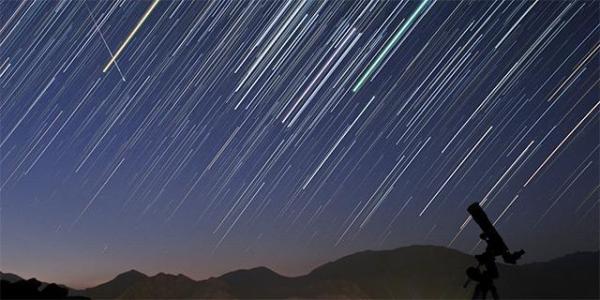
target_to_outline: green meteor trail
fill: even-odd
[[[409,18],[404,23],[401,28],[397,31],[389,42],[384,48],[377,56],[375,60],[362,75],[357,82],[351,92],[357,92],[366,82],[371,76],[391,50],[398,42],[407,30],[414,22],[417,17],[423,10],[430,1],[431,0],[423,0],[417,8]]]

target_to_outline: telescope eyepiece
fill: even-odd
[[[516,264],[517,260],[519,260],[525,253],[526,252],[522,249],[518,251],[512,253],[508,252],[504,254],[503,255],[503,260],[507,263],[512,264]]]

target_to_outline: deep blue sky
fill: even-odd
[[[599,11],[598,2],[540,1],[491,2],[407,1],[161,1],[151,10],[151,1],[0,1],[0,99],[1,207],[0,270],[81,287],[98,283],[132,267],[147,273],[183,273],[198,279],[240,268],[264,265],[286,275],[302,274],[318,264],[359,250],[393,248],[414,244],[434,244],[477,252],[478,227],[465,221],[467,205],[480,201],[510,246],[527,250],[525,261],[544,260],[574,251],[598,249],[598,190]],[[106,65],[147,11],[147,17],[116,58],[116,64]]]

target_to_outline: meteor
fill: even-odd
[[[398,42],[407,30],[414,22],[417,17],[423,10],[429,2],[431,0],[423,0],[417,8],[402,26],[394,35],[388,44],[384,48],[377,56],[375,60],[362,75],[352,90],[355,94],[366,82],[380,65],[385,57],[388,55],[391,50]]]
[[[147,18],[157,5],[160,0],[153,0],[152,4],[149,7],[133,29],[129,34],[125,40],[118,49],[108,62],[104,68],[102,73],[105,73],[116,60],[117,58],[127,45],[139,29],[143,24]]]
[[[101,32],[99,27],[96,22],[92,12],[87,4],[85,4],[85,5],[96,31],[99,35],[101,39],[108,51],[111,57],[113,57],[113,54],[109,46]],[[114,64],[121,76],[124,83],[126,81],[124,75],[118,65],[116,59],[114,63]]]

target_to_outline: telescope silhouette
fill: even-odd
[[[480,238],[487,243],[486,249],[484,253],[475,256],[478,262],[477,267],[469,267],[466,271],[468,279],[464,286],[466,288],[469,282],[472,281],[478,282],[473,295],[473,299],[485,299],[488,292],[491,292],[493,299],[499,299],[496,289],[493,283],[494,279],[499,277],[497,266],[495,260],[497,256],[502,256],[505,263],[511,264],[515,264],[525,252],[523,249],[515,252],[510,252],[508,247],[487,216],[479,204],[477,202],[470,205],[467,209],[473,220],[478,224],[482,231]],[[482,265],[485,269],[481,270]]]

